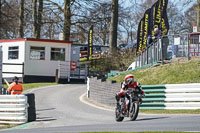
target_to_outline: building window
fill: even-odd
[[[58,61],[56,60],[65,61],[65,48],[51,48],[51,60],[55,60]]]
[[[30,47],[30,59],[35,60],[45,60],[45,47],[32,47],[34,46]]]
[[[17,46],[11,46],[13,47],[9,47],[8,50],[8,58],[9,60],[14,59],[18,59],[19,57],[19,47]]]

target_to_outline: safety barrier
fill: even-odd
[[[144,101],[143,102],[140,106],[141,109],[200,109],[200,84],[196,83],[192,83],[194,84],[177,84],[157,85],[143,85],[142,87],[145,93],[146,97],[142,99]],[[109,106],[115,106],[116,102],[115,98],[115,94],[120,91],[121,84],[113,81],[105,81],[96,77],[92,78],[89,78],[87,85],[87,87],[88,97],[100,103],[105,104]]]
[[[27,122],[28,120],[28,109],[27,96],[23,95],[0,95],[0,124],[22,124]]]
[[[142,86],[143,89],[146,95],[146,96],[147,97],[143,98],[143,102],[141,106],[141,109],[200,109],[200,84],[169,84],[165,85],[154,85],[148,86],[150,85],[144,86]]]

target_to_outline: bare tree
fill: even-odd
[[[19,38],[23,38],[24,36],[24,27],[23,29],[24,25],[24,0],[21,0],[20,3],[19,16],[19,33],[18,34]]]
[[[1,36],[2,32],[2,0],[0,0],[0,39],[2,39],[2,34]]]
[[[70,41],[70,35],[71,21],[71,14],[70,5],[71,1],[69,0],[65,0],[64,3],[64,27],[63,32],[64,30],[63,36],[63,40],[68,41]]]
[[[18,1],[12,0],[5,0],[1,1],[1,29],[0,27],[1,31],[0,30],[1,34],[1,39],[4,39],[17,38],[19,27],[18,29],[19,25],[18,23],[19,17],[19,5]]]
[[[197,9],[197,21],[198,31],[200,31],[200,0],[197,0],[197,6],[198,4]]]
[[[34,37],[39,39],[40,37],[41,39],[41,34],[42,20],[43,6],[43,0],[38,0],[40,1],[34,0],[33,1],[33,14],[34,20],[33,27]],[[39,6],[37,6],[38,4],[39,1]]]
[[[37,0],[33,0],[33,16],[34,20],[33,25],[33,32],[35,39],[37,36],[37,19],[38,21],[37,16],[38,18],[37,13]]]
[[[112,0],[112,6],[111,17],[110,32],[109,43],[110,47],[110,51],[111,53],[115,53],[117,48],[117,35],[118,19],[118,0]]]
[[[38,19],[37,30],[37,34],[36,38],[41,38],[41,34],[42,20],[43,6],[43,0],[39,0],[38,14]]]

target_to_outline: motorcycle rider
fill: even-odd
[[[142,94],[142,97],[145,97],[144,91],[143,91],[141,86],[138,82],[134,81],[134,75],[130,74],[129,74],[125,76],[123,84],[122,83],[122,87],[120,91],[120,92],[117,93],[116,96],[117,105],[119,105],[119,101],[121,97],[126,96],[129,101],[130,99],[131,98],[127,95],[126,91],[128,88],[132,88],[136,89],[137,88],[139,89],[139,93]],[[139,102],[142,103],[142,99],[139,99]],[[129,110],[129,106],[128,104],[128,108]]]

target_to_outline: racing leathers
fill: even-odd
[[[145,96],[144,91],[143,92],[141,85],[137,82],[135,81],[130,84],[126,84],[125,82],[123,82],[122,87],[120,91],[120,93],[119,91],[116,95],[116,100],[118,105],[119,103],[119,101],[121,97],[126,96],[129,101],[130,99],[131,98],[127,95],[126,90],[129,88],[134,88],[134,89],[138,88],[139,89],[139,93],[142,94],[143,98]],[[140,102],[141,104],[142,100],[141,98],[139,102]]]

